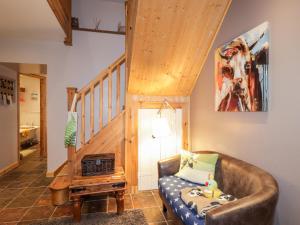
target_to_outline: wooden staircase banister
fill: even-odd
[[[116,60],[109,66],[101,72],[92,80],[79,91],[74,87],[67,88],[68,104],[68,109],[69,111],[75,94],[77,94],[76,101],[76,105],[82,108],[79,116],[81,125],[80,128],[77,142],[80,141],[80,146],[78,150],[76,147],[68,147],[68,170],[71,177],[77,176],[81,167],[80,164],[81,159],[85,154],[85,152],[95,152],[95,146],[105,145],[108,149],[112,150],[112,144],[108,147],[107,140],[103,139],[103,135],[101,135],[101,131],[111,132],[110,129],[114,131],[116,136],[115,139],[117,144],[125,138],[125,135],[123,131],[125,114],[120,104],[121,88],[121,67],[125,62],[125,54],[124,54]],[[99,131],[95,134],[95,87],[99,88],[99,112]],[[104,98],[104,81],[107,81],[108,87],[108,94],[107,98],[108,100],[106,109],[108,118],[107,124],[105,127],[103,122],[104,108],[103,100]],[[113,73],[116,72],[116,85],[115,96],[116,112],[114,118],[112,114],[113,102]],[[90,97],[89,106],[87,104],[86,97],[89,93]],[[86,107],[89,107],[90,113],[86,114]],[[89,139],[86,138],[86,133],[89,133]],[[87,129],[85,125],[89,123],[89,129]],[[86,118],[87,114],[90,118]],[[111,138],[110,141],[114,141]],[[97,141],[102,143],[96,143]],[[125,81],[126,83],[126,76]]]
[[[98,84],[100,81],[106,79],[109,75],[111,71],[111,73],[118,69],[116,68],[124,63],[125,63],[125,54],[124,54],[120,57],[108,67],[99,73],[99,75],[91,81],[81,89],[78,92],[78,98],[80,98],[81,93],[85,93],[89,91],[91,86]]]

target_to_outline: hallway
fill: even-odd
[[[29,220],[43,218],[51,216],[55,208],[51,204],[50,194],[47,187],[51,182],[53,178],[46,178],[46,158],[40,159],[39,155],[39,151],[36,151],[22,160],[20,166],[4,176],[0,177],[0,224],[20,224],[18,221],[25,220]],[[27,223],[20,223],[25,224]]]

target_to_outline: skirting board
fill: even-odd
[[[2,169],[0,169],[0,176],[4,175],[5,174],[19,166],[19,161],[15,162],[9,165]]]
[[[53,177],[57,176],[57,175],[62,169],[66,164],[67,162],[66,160],[64,163],[55,170],[53,171],[47,171],[46,176],[47,177]]]

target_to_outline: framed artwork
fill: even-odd
[[[267,21],[257,27],[225,44],[217,49],[215,53],[215,110],[222,112],[251,112],[268,111],[268,98],[269,94],[268,81],[269,49],[269,25]]]

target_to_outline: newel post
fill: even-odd
[[[68,162],[67,160],[68,165],[68,169],[71,180],[72,179],[76,172],[76,147],[68,147]],[[70,111],[73,100],[74,97],[77,92],[77,88],[73,87],[68,87],[67,90],[67,107],[68,111]],[[75,112],[76,110],[76,106],[74,110]]]

